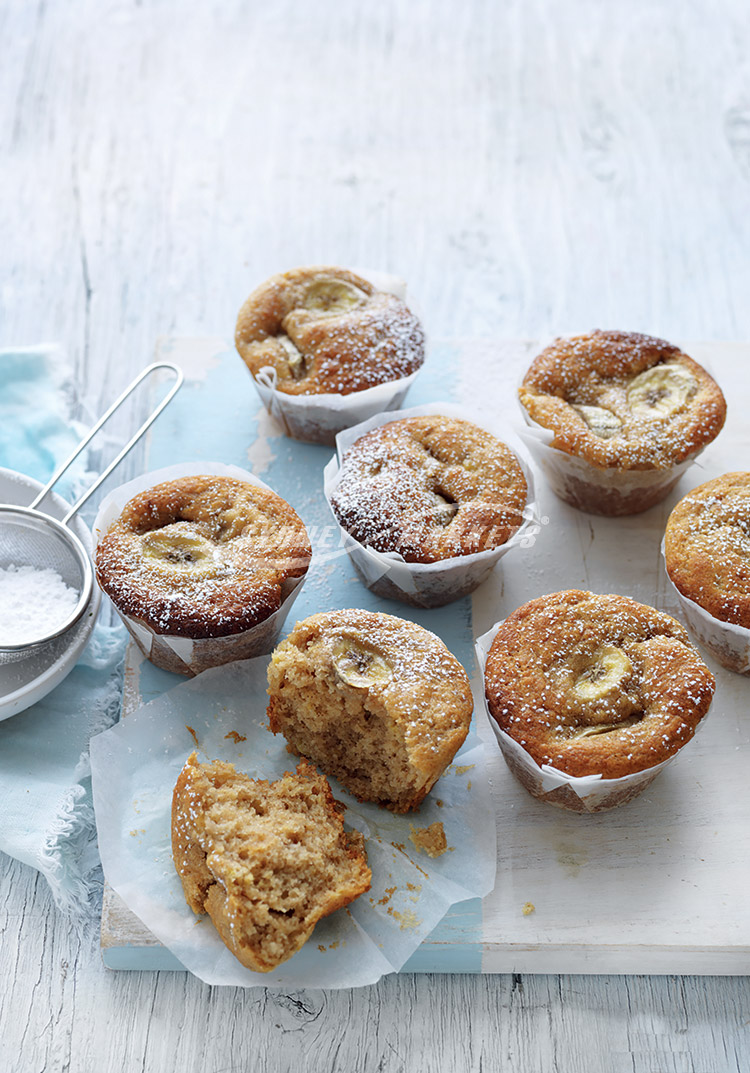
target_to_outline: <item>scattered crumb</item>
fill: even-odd
[[[385,888],[384,896],[378,900],[377,905],[386,905],[390,900],[397,889],[394,885],[393,887]]]
[[[194,729],[190,726],[186,724],[186,728],[191,735],[197,747],[199,747],[199,743],[197,735]]]
[[[241,735],[237,731],[233,730],[225,734],[225,740],[230,739],[236,744],[243,741],[247,740],[246,736]]]
[[[522,913],[525,917],[531,914],[535,911],[535,905],[528,900],[522,907]]]
[[[422,851],[432,858],[440,856],[447,851],[447,842],[442,822],[436,822],[425,828],[416,828],[410,824],[411,831],[409,838],[418,851]]]
[[[414,884],[408,881],[406,885],[407,890],[412,891],[419,892],[422,888],[422,884]]]
[[[406,851],[405,845],[402,843],[391,842],[390,844],[405,856],[416,869],[427,879],[429,879],[429,873],[424,870]]]
[[[340,941],[334,941],[327,946],[323,944],[318,944],[318,950],[324,953],[330,950],[334,950],[338,948],[340,944]]]
[[[437,807],[443,807],[444,803],[442,799],[437,799],[436,798],[435,803]]]
[[[471,770],[475,766],[473,763],[468,765],[459,766],[455,765],[451,765],[452,769],[456,775],[462,775]]]
[[[411,909],[404,912],[400,912],[390,907],[387,912],[395,918],[400,924],[400,930],[405,930],[418,927],[422,922]]]

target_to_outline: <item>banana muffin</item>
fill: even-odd
[[[684,497],[671,512],[666,528],[664,548],[667,573],[681,596],[698,605],[715,621],[710,622],[683,602],[689,624],[720,662],[731,669],[748,673],[750,669],[750,646],[739,630],[726,629],[726,624],[750,631],[750,472],[735,472],[720,476],[703,484]]]
[[[572,777],[598,775],[610,780],[646,770],[670,758],[691,739],[710,706],[715,687],[715,679],[691,644],[684,628],[672,617],[627,597],[571,590],[536,598],[516,610],[500,625],[486,659],[485,682],[488,708],[498,727],[518,743],[539,766],[548,765]]]
[[[303,522],[287,502],[269,489],[226,476],[194,475],[161,483],[131,498],[101,540],[96,551],[96,577],[141,645],[146,630],[151,649],[145,655],[166,669],[185,673],[259,653],[216,643],[205,647],[198,665],[187,665],[169,646],[152,643],[161,636],[196,641],[221,639],[242,635],[266,622],[279,609],[291,586],[307,572],[312,550]]]
[[[552,481],[555,492],[576,507],[594,513],[615,515],[637,513],[664,499],[682,473],[674,468],[691,460],[718,435],[725,421],[726,404],[719,386],[699,364],[668,342],[641,334],[615,331],[595,331],[590,334],[558,339],[534,359],[518,392],[527,420],[553,433],[548,460],[547,473],[558,463]]]
[[[296,269],[271,277],[250,295],[238,314],[235,337],[237,350],[254,378],[264,367],[274,370],[276,390],[289,395],[331,394],[348,395],[384,382],[399,380],[416,371],[424,362],[425,340],[420,321],[397,296],[377,290],[370,282],[341,267],[310,267]]]
[[[342,817],[345,807],[334,799],[328,781],[303,759],[294,774],[287,772],[275,782],[251,779],[226,762],[200,763],[193,752],[181,772],[172,797],[172,844],[174,861],[188,905],[197,914],[208,913],[225,945],[247,968],[259,972],[271,971],[298,951],[310,937],[317,921],[353,901],[370,887],[371,875],[361,833],[344,831]]]
[[[469,730],[473,705],[470,684],[464,669],[438,637],[418,625],[387,614],[351,609],[317,614],[297,623],[293,631],[274,651],[268,670],[269,718],[271,731],[283,734],[293,750],[315,762],[327,775],[335,777],[360,801],[373,801],[399,814],[417,807],[455,756]]]
[[[438,415],[423,415],[394,420],[363,435],[345,452],[331,506],[339,522],[355,540],[380,552],[398,552],[407,562],[430,563],[486,550],[504,544],[522,524],[528,490],[522,467],[514,453],[502,442],[469,421]]]

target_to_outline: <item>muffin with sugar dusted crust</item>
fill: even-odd
[[[229,477],[199,474],[164,482],[133,497],[101,539],[96,550],[96,573],[100,586],[108,594],[148,657],[159,666],[181,673],[192,673],[235,659],[244,658],[272,649],[281,624],[269,638],[259,634],[309,565],[311,548],[304,524],[288,503],[269,489]]]
[[[381,552],[398,552],[407,562],[430,563],[483,551],[506,543],[521,525],[529,488],[517,456],[502,442],[469,421],[438,415],[424,415],[398,419],[367,432],[345,452],[337,484],[330,501],[338,521],[357,542]]]
[[[331,393],[347,395],[390,380],[402,379],[417,370],[424,361],[424,332],[418,319],[397,296],[377,290],[370,282],[343,268],[333,267],[300,268],[273,276],[252,293],[239,311],[235,337],[237,349],[253,376],[268,366],[276,371],[276,389],[288,395]]]
[[[634,791],[639,792],[649,780],[649,770],[675,755],[691,738],[709,708],[715,688],[714,679],[678,622],[662,612],[624,596],[571,590],[536,598],[514,611],[499,627],[486,659],[485,686],[489,712],[499,728],[523,749],[537,766],[547,765],[570,777],[599,776],[608,781],[644,772]],[[535,796],[543,796],[531,771],[516,763],[514,773]],[[575,808],[574,795],[562,795],[552,802]],[[621,803],[633,796],[629,787],[612,803]]]
[[[541,461],[556,493],[574,506],[593,513],[613,515],[639,513],[665,498],[679,478],[683,467],[717,436],[725,421],[726,404],[719,386],[697,362],[668,342],[645,335],[616,331],[595,331],[589,334],[558,339],[539,354],[525,376],[518,394],[528,422],[552,432],[551,445],[541,453]]]
[[[683,600],[682,605],[690,627],[722,664],[737,672],[750,673],[750,637],[742,632],[750,630],[750,472],[733,472],[714,478],[688,493],[671,512],[666,529],[664,547],[667,572]]]
[[[303,759],[294,773],[288,772],[274,782],[250,778],[223,761],[201,764],[193,752],[181,772],[172,797],[172,842],[174,862],[189,906],[197,914],[208,913],[225,945],[247,968],[259,972],[270,972],[297,952],[309,938],[318,920],[353,901],[370,887],[371,876],[361,833],[343,831],[344,806],[334,800],[328,781]]]
[[[437,636],[412,622],[381,613],[350,609],[321,613],[297,623],[291,634],[274,650],[268,670],[269,720],[271,731],[283,734],[293,750],[315,762],[327,775],[335,777],[359,800],[373,801],[399,814],[417,807],[452,760],[468,734],[473,706],[470,684],[463,668]]]

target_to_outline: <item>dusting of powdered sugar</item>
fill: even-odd
[[[78,602],[79,594],[76,590],[66,585],[61,576],[52,569],[10,565],[0,571],[0,644],[11,645],[30,643],[39,640],[56,631],[73,612]]]

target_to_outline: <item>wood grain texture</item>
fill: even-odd
[[[421,0],[341,5],[336,0],[179,4],[174,0],[72,0],[65,4],[9,0],[0,7],[0,32],[6,45],[0,70],[0,251],[0,346],[58,338],[67,346],[76,372],[81,412],[96,411],[149,359],[157,335],[231,335],[236,310],[253,285],[276,269],[318,261],[379,267],[406,277],[434,336],[529,337],[590,326],[636,328],[674,338],[750,339],[750,25],[744,0],[629,0],[527,0]],[[181,974],[110,974],[101,967],[95,933],[80,939],[57,913],[36,873],[4,857],[0,883],[3,1065],[14,1073],[108,1069],[228,1071],[310,1069],[521,1069],[744,1073],[748,1066],[748,980],[680,977],[397,977],[364,992],[279,995],[213,990]]]

